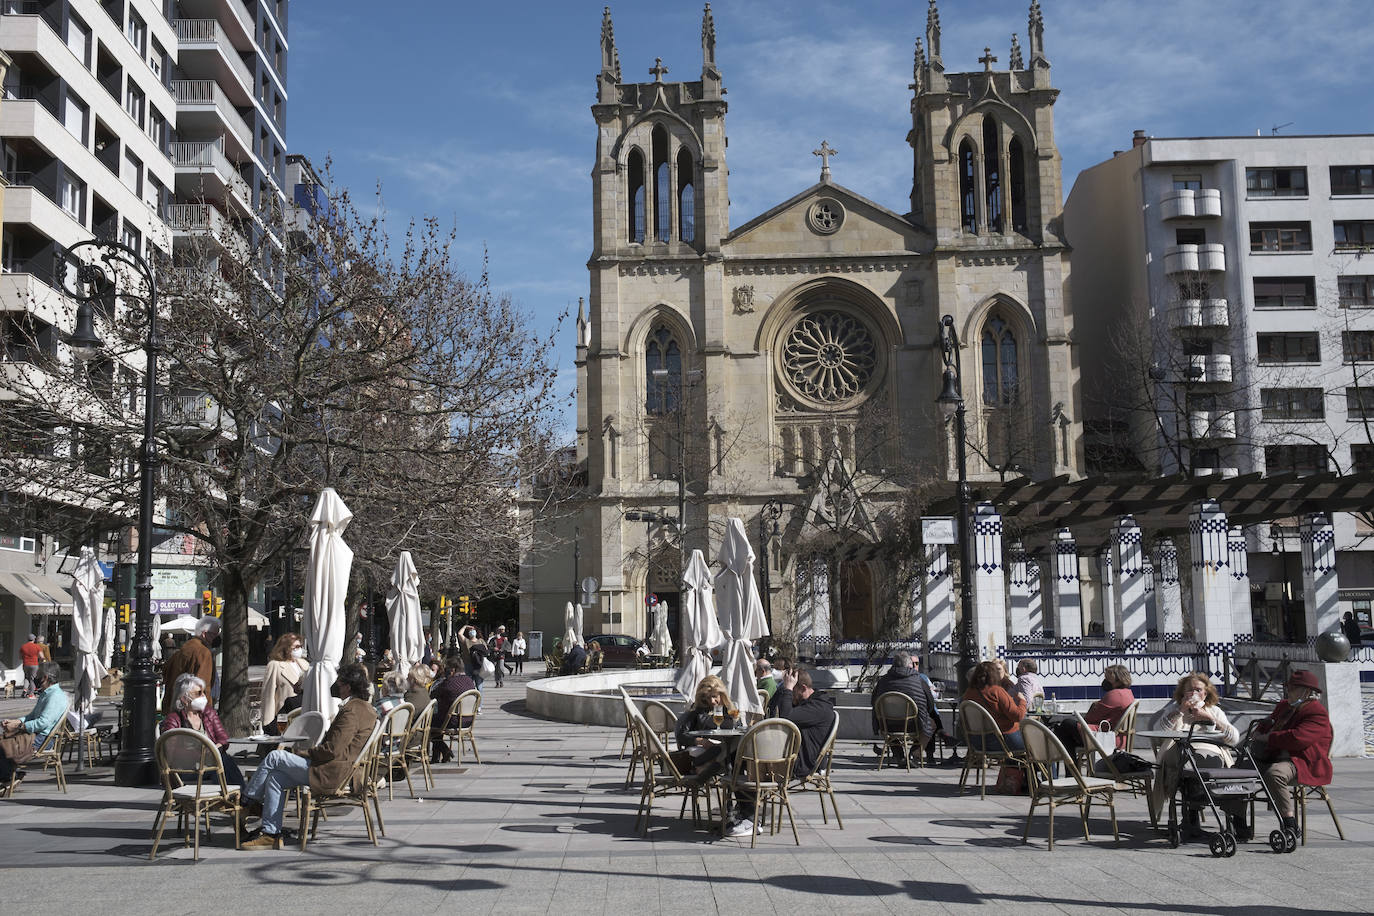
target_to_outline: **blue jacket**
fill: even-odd
[[[70,707],[70,701],[59,685],[54,684],[49,686],[40,694],[32,712],[21,720],[21,726],[24,731],[35,736],[35,744],[40,744],[59,723]]]

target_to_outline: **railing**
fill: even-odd
[[[213,398],[203,394],[188,394],[186,395],[164,395],[159,401],[159,414],[164,421],[176,425],[204,425],[218,414]]]
[[[197,105],[214,106],[229,127],[234,130],[240,141],[246,149],[253,149],[253,135],[232,102],[214,80],[172,80],[171,87],[178,106],[193,106]]]
[[[213,19],[177,19],[175,23],[178,39],[184,52],[187,44],[214,44],[221,53],[230,63],[241,83],[251,92],[254,81],[252,75],[218,22]]]
[[[213,140],[201,141],[178,141],[170,144],[169,154],[175,166],[185,168],[209,168],[215,170],[234,194],[238,196],[245,206],[250,205],[250,192],[247,184],[238,173],[237,169],[224,153],[225,140],[222,136]]]

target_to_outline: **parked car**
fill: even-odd
[[[586,637],[585,642],[588,646],[595,641],[603,651],[603,667],[636,667],[638,663],[637,651],[642,641],[633,637],[621,634],[599,634]]]

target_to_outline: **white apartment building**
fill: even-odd
[[[1065,230],[1073,251],[1073,289],[1085,395],[1084,412],[1092,437],[1089,472],[1133,469],[1162,474],[1304,474],[1374,470],[1374,186],[1374,135],[1152,138],[1137,130],[1132,147],[1080,174],[1065,204]],[[1280,519],[1248,531],[1256,619],[1280,636],[1284,617],[1300,620],[1301,570],[1296,519]],[[1342,601],[1366,619],[1374,591],[1374,543],[1365,520],[1348,515],[1335,518]]]
[[[122,241],[154,263],[174,263],[177,246],[198,237],[223,242],[240,237],[254,245],[273,238],[256,216],[269,199],[284,203],[287,0],[0,0],[0,48],[9,58],[0,106],[0,149],[7,188],[0,244],[0,399],[22,398],[20,379],[32,380],[45,364],[70,360],[62,338],[72,330],[73,310],[55,277],[57,259],[71,246],[93,237]],[[63,543],[31,525],[8,521],[0,526],[0,667],[14,664],[18,646],[31,630],[45,630],[62,656],[71,568]],[[165,612],[192,611],[211,582],[187,539],[172,535],[155,546],[155,607]],[[212,409],[198,393],[178,390],[174,378],[163,394],[166,422],[195,423],[197,412]],[[127,537],[101,545],[102,560],[128,563],[113,570],[114,596],[132,601],[132,558]],[[142,354],[132,354],[125,363],[93,362],[94,376],[112,384],[134,384],[142,372]],[[43,445],[79,456],[91,471],[104,444],[57,440]],[[9,505],[32,494],[0,493]]]

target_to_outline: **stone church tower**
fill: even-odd
[[[546,647],[562,630],[562,609],[583,577],[597,579],[585,631],[646,636],[661,605],[676,639],[676,602],[683,559],[694,548],[713,559],[728,516],[741,516],[755,544],[775,632],[803,639],[863,639],[880,632],[902,639],[918,631],[896,557],[887,537],[907,494],[948,491],[951,437],[935,403],[941,381],[939,318],[949,313],[961,340],[973,477],[1077,475],[1082,467],[1078,374],[1067,295],[1068,253],[1059,232],[1062,190],[1040,6],[1031,3],[1026,63],[1015,35],[1005,70],[987,48],[970,72],[946,73],[936,1],[930,0],[925,36],[916,41],[910,141],[914,160],[910,212],[901,215],[833,181],[831,136],[818,144],[818,182],[734,228],[730,224],[723,78],[709,3],[703,15],[699,79],[674,82],[660,59],[641,82],[624,79],[609,8],[603,17],[597,94],[589,298],[577,321],[578,442],[570,478],[576,494],[553,509],[536,494],[527,504],[536,524],[521,570],[521,625],[546,633]],[[646,611],[650,593],[662,602]]]

